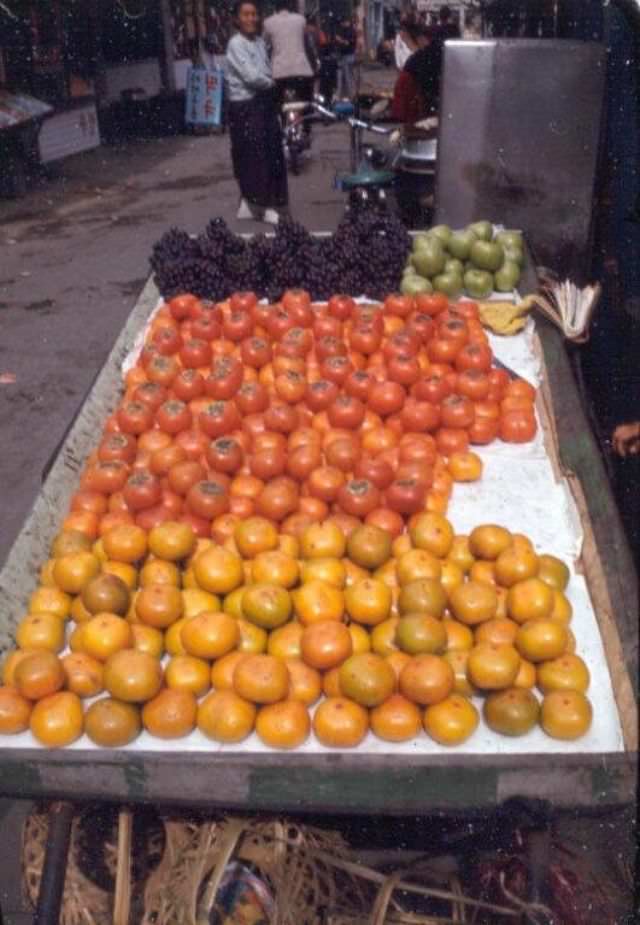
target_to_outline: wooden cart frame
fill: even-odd
[[[0,796],[24,799],[87,801],[149,802],[227,810],[383,814],[395,815],[488,810],[512,796],[546,799],[557,808],[592,808],[624,804],[635,800],[637,749],[638,596],[634,567],[601,458],[581,404],[563,339],[556,329],[541,320],[538,327],[546,371],[543,397],[557,449],[559,466],[572,485],[582,515],[585,538],[583,564],[597,614],[623,730],[625,751],[616,753],[532,755],[515,756],[450,754],[415,756],[374,756],[356,753],[307,755],[281,754],[181,753],[177,742],[166,753],[93,750],[3,749],[0,765]],[[24,611],[36,572],[45,559],[84,462],[107,415],[114,410],[122,388],[121,368],[156,305],[159,293],[150,279],[43,479],[42,491],[0,574],[0,591],[4,611],[0,624],[0,651],[10,646],[13,630]]]

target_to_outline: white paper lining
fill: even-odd
[[[624,750],[622,735],[608,670],[598,627],[584,578],[574,574],[569,585],[568,596],[575,611],[571,626],[578,640],[578,652],[588,665],[591,676],[589,694],[593,707],[593,722],[589,732],[574,743],[549,738],[538,726],[525,736],[511,738],[495,734],[481,721],[473,735],[454,751],[463,754],[499,755],[620,752]],[[172,742],[157,739],[145,731],[125,750],[139,752],[165,752],[174,749],[191,753],[199,752],[268,753],[273,751],[260,741],[255,732],[241,744],[223,746],[210,740],[198,729],[189,735]],[[355,752],[376,755],[416,755],[441,754],[451,750],[436,744],[423,731],[417,738],[408,742],[391,744],[378,739],[370,732]],[[22,748],[40,747],[29,731],[16,736],[0,738],[3,746]],[[305,744],[296,749],[296,753],[311,754],[340,750],[324,748],[312,734]],[[69,747],[73,750],[100,749],[84,735]],[[482,699],[474,697],[474,703],[481,713]]]
[[[536,438],[531,444],[517,445],[497,442],[478,450],[485,466],[481,482],[455,485],[448,515],[458,533],[465,533],[482,523],[497,523],[529,536],[538,551],[555,554],[572,564],[572,575],[567,594],[575,610],[571,626],[577,641],[577,651],[587,664],[591,675],[589,694],[594,708],[593,723],[588,733],[575,742],[554,740],[537,727],[525,736],[512,739],[494,734],[482,721],[476,731],[457,751],[462,754],[507,755],[546,753],[604,753],[624,750],[622,732],[599,628],[584,578],[575,572],[575,563],[580,553],[582,538],[579,515],[566,480],[557,480],[544,446],[542,430],[540,426]],[[537,386],[541,379],[541,363],[534,350],[534,323],[530,319],[522,333],[510,337],[488,336],[495,356],[515,372]],[[144,732],[126,750],[164,752],[175,748],[183,752],[208,752],[269,753],[271,749],[263,745],[255,734],[236,746],[220,746],[196,730],[189,735],[172,743],[157,739]],[[443,754],[447,749],[436,744],[423,733],[412,742],[391,744],[378,739],[370,733],[355,751],[375,755]],[[16,736],[0,737],[2,747],[27,748],[40,747],[29,731]],[[295,751],[303,755],[335,750],[325,748],[311,735],[308,741]],[[135,347],[123,364],[123,373],[133,366],[143,345],[145,332],[141,332]],[[70,749],[77,750],[98,748],[83,735]],[[482,701],[476,700],[476,705],[481,711]]]

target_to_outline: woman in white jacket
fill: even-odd
[[[266,46],[259,34],[260,21],[257,7],[253,0],[237,0],[234,9],[234,22],[238,31],[229,41],[226,51],[226,81],[228,100],[228,118],[234,174],[240,188],[241,198],[238,219],[255,219],[277,224],[280,210],[287,208],[288,198],[287,174],[283,150],[275,87]]]

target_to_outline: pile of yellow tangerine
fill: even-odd
[[[357,527],[348,536],[331,520],[310,526],[298,538],[280,533],[271,521],[256,516],[239,523],[222,543],[197,538],[188,523],[166,522],[148,531],[130,524],[116,526],[93,544],[82,532],[66,531],[57,536],[26,616],[16,629],[17,648],[5,658],[0,696],[0,734],[8,735],[30,729],[37,740],[48,746],[66,746],[85,733],[99,746],[122,747],[135,739],[144,727],[153,736],[174,740],[197,729],[214,741],[235,744],[255,730],[266,746],[296,749],[313,733],[322,746],[342,748],[356,747],[369,731],[387,742],[407,741],[425,733],[441,745],[458,746],[475,731],[481,716],[472,698],[482,696],[483,721],[495,732],[509,736],[523,735],[539,723],[547,736],[573,740],[588,731],[593,711],[586,697],[590,672],[575,651],[571,605],[565,594],[570,572],[560,559],[536,553],[528,538],[488,523],[461,537],[441,513],[415,514],[405,534],[396,538],[373,524]]]

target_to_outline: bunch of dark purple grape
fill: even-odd
[[[382,299],[388,294],[398,290],[402,274],[411,245],[411,240],[403,223],[390,212],[370,208],[355,210],[347,213],[340,223],[334,237],[336,252],[340,257],[341,284],[334,288],[334,292],[344,292],[351,295],[364,295],[373,299]]]
[[[201,235],[194,237],[173,227],[154,245],[150,262],[159,291],[167,299],[187,291],[199,297],[219,301],[240,290],[252,290],[259,296],[276,302],[288,288],[305,288],[316,301],[322,301],[337,293],[381,299],[398,289],[410,244],[409,236],[402,222],[390,213],[372,209],[359,209],[345,214],[334,235],[312,236],[301,224],[284,218],[271,236],[258,235],[248,239],[232,233],[222,218],[213,219]]]

